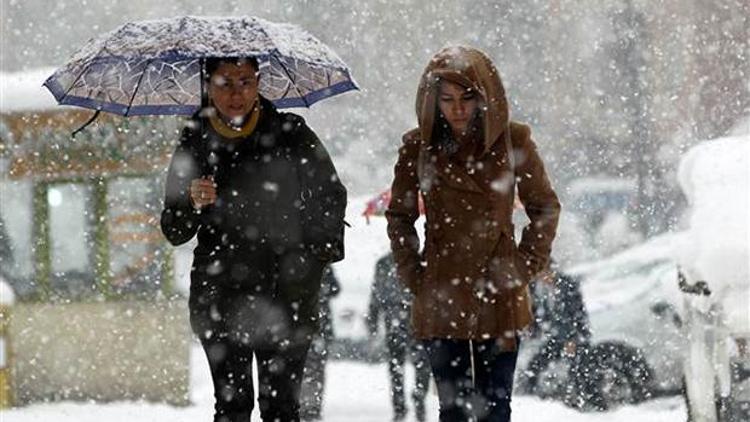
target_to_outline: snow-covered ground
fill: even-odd
[[[185,407],[173,407],[161,404],[123,402],[106,404],[76,403],[41,404],[22,408],[0,411],[0,419],[4,422],[130,422],[134,421],[145,422],[203,422],[211,420],[213,405],[211,380],[202,350],[196,345],[192,351],[191,397],[192,405]],[[339,361],[335,361],[327,366],[328,383],[324,414],[324,422],[381,422],[390,420],[391,416],[387,370],[384,364],[374,365]],[[526,396],[516,396],[513,403],[514,422],[532,421],[537,422],[592,422],[596,421],[619,422],[680,422],[686,419],[685,406],[680,397],[652,401],[636,407],[631,406],[604,413],[580,413],[556,402],[549,402]],[[437,421],[437,398],[431,391],[427,400],[428,408],[427,421]],[[254,410],[252,422],[260,421],[258,411]],[[412,373],[407,371],[407,380],[411,380]]]

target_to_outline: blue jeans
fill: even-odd
[[[431,339],[423,341],[437,385],[440,407],[440,422],[462,422],[466,421],[489,422],[509,422],[511,411],[510,405],[514,374],[518,351],[504,352],[499,349],[495,339],[485,341],[445,339]],[[472,379],[472,349],[473,352],[474,375]]]

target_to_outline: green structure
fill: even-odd
[[[17,405],[50,400],[83,400],[87,401],[146,400],[181,405],[188,404],[190,335],[185,297],[175,290],[172,251],[158,229],[163,193],[163,179],[183,121],[174,117],[125,118],[103,115],[73,140],[69,134],[90,116],[89,112],[49,105],[36,108],[14,109],[0,108],[0,251],[0,274],[14,290],[16,300],[2,311],[2,326],[9,361],[0,378],[0,405]],[[28,86],[40,87],[41,80]]]

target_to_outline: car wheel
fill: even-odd
[[[588,374],[592,377],[590,389],[592,395],[591,401],[594,406],[605,409],[622,404],[636,404],[648,399],[651,395],[652,373],[642,353],[637,349],[623,343],[613,342],[605,342],[595,346],[592,352],[593,371]]]
[[[557,359],[549,362],[547,366],[544,370],[537,374],[537,381],[533,388],[533,394],[543,399],[554,399],[558,400],[563,398],[565,389],[568,384],[568,373],[569,363],[564,359]]]

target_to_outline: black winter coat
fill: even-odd
[[[411,331],[410,327],[412,295],[398,279],[393,255],[389,253],[378,260],[376,264],[374,279],[371,289],[368,314],[366,319],[370,336],[376,336],[378,327],[378,322],[381,316],[385,323],[386,337],[399,339],[399,341],[411,341]]]
[[[166,237],[174,246],[185,243],[198,233],[198,245],[194,252],[196,256],[242,255],[248,246],[255,247],[260,244],[278,251],[300,248],[310,251],[323,262],[335,262],[344,258],[343,234],[346,192],[324,147],[301,117],[290,113],[279,113],[270,102],[262,99],[263,111],[257,128],[247,139],[227,140],[220,137],[207,122],[203,125],[196,118],[184,129],[169,170],[161,226]],[[213,175],[217,186],[218,202],[198,212],[189,203],[189,189],[191,181],[204,175]],[[205,127],[207,141],[200,140],[200,127]]]
[[[346,192],[323,145],[301,117],[290,113],[280,113],[266,99],[261,99],[261,115],[256,129],[247,138],[227,139],[219,135],[208,122],[195,117],[183,131],[168,172],[161,226],[166,238],[174,245],[184,244],[197,234],[198,244],[194,251],[194,263],[191,287],[191,301],[196,289],[204,287],[239,290],[269,297],[286,305],[290,309],[308,309],[310,315],[295,315],[293,319],[298,322],[317,320],[318,296],[323,265],[343,259],[344,251],[343,238]],[[217,187],[217,202],[198,211],[190,205],[189,189],[192,179],[212,174]],[[315,268],[310,277],[303,275],[302,267]]]
[[[566,274],[558,270],[554,272],[554,286],[549,286],[539,280],[534,283],[542,283],[534,288],[535,295],[534,300],[537,317],[542,327],[542,333],[548,340],[560,345],[570,341],[580,344],[588,344],[591,337],[589,320],[580,287],[580,278]]]

